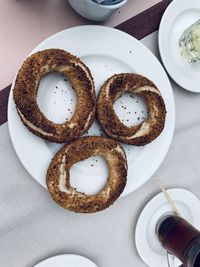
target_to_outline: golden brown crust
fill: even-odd
[[[97,107],[97,112],[98,120],[102,128],[107,135],[115,139],[124,143],[140,146],[142,146],[149,143],[159,136],[163,129],[165,124],[166,111],[164,101],[162,97],[160,92],[154,83],[145,77],[137,74],[131,73],[121,73],[113,76],[106,81],[101,88],[98,98]],[[113,105],[117,98],[121,96],[124,92],[131,92],[143,97],[145,99],[148,111],[148,116],[147,120],[138,125],[130,127],[127,126],[122,123],[116,114],[114,110]]]
[[[120,195],[123,191],[126,184],[127,170],[127,164],[126,155],[122,147],[115,141],[111,139],[100,137],[88,136],[90,137],[83,137],[63,147],[54,157],[48,169],[46,178],[47,186],[52,198],[61,206],[74,212],[89,213],[100,211],[111,205]],[[106,184],[102,190],[95,195],[87,195],[78,191],[70,186],[70,168],[76,163],[97,154],[103,156],[108,164],[109,176]]]
[[[19,116],[26,127],[35,134],[50,141],[59,143],[71,141],[79,137],[88,130],[94,120],[96,103],[96,99],[93,79],[89,70],[81,60],[62,49],[49,49],[40,51],[28,57],[22,65],[17,75],[13,91],[14,99]],[[68,121],[62,124],[56,124],[46,118],[37,105],[36,100],[37,92],[41,78],[49,72],[58,72],[66,76],[70,80],[72,87],[75,91],[77,96],[77,104],[76,109],[70,121]]]

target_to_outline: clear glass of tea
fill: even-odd
[[[200,267],[200,232],[187,221],[181,217],[171,213],[172,214],[167,214],[160,219],[156,227],[156,233],[159,241],[164,249],[170,254],[178,258],[183,264],[181,267]]]

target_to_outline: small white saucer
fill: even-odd
[[[34,266],[35,267],[73,267],[77,266],[78,267],[97,267],[97,265],[95,264],[90,260],[82,256],[71,254],[63,254],[65,255],[60,255],[56,256],[46,259]]]
[[[199,19],[200,19],[200,0],[173,0],[166,10],[163,16],[160,24],[159,33],[159,48],[161,57],[164,65],[167,71],[174,81],[182,87],[187,90],[200,93],[200,64],[191,65],[184,61],[181,57],[178,41],[184,30],[187,28]]]
[[[167,267],[167,261],[166,252],[160,245],[155,232],[156,225],[158,221],[162,215],[172,211],[171,207],[167,202],[165,198],[163,193],[159,193],[159,194],[149,201],[142,211],[140,215],[136,226],[135,235],[135,240],[136,246],[138,253],[143,261],[149,266],[154,267]],[[198,198],[190,192],[184,189],[169,189],[167,191],[172,199],[175,203],[183,218],[184,218],[197,228],[200,228],[200,218],[199,214],[200,208],[200,202]]]

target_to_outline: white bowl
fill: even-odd
[[[121,2],[117,4],[111,5],[107,5],[99,4],[91,0],[68,0],[68,1],[75,11],[85,18],[96,21],[102,21],[106,20],[117,10],[122,6],[127,3],[128,0],[124,0]]]

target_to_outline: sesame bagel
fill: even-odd
[[[147,78],[143,76],[137,74],[131,73],[121,73],[123,74],[118,74],[111,77],[105,82],[101,88],[98,98],[97,108],[97,112],[98,120],[102,128],[107,135],[115,139],[124,143],[138,146],[142,146],[147,144],[151,142],[160,135],[163,129],[165,124],[166,110],[164,101],[159,90],[154,83]],[[128,92],[136,94],[144,98],[147,106],[148,114],[148,118],[144,121],[138,125],[130,127],[127,126],[122,123],[116,114],[113,107],[114,102],[125,92]]]
[[[96,99],[93,79],[90,71],[85,64],[76,57],[65,51],[60,49],[48,49],[46,50],[40,51],[33,54],[24,61],[17,75],[13,92],[14,99],[17,111],[24,125],[34,134],[48,140],[48,141],[61,143],[71,141],[79,137],[89,129],[94,119],[95,113]],[[75,111],[70,121],[65,121],[64,123],[60,124],[55,123],[46,118],[44,114],[40,110],[37,104],[36,99],[39,84],[42,77],[51,72],[57,72],[65,76],[71,83],[73,89],[75,90],[77,98],[77,103]]]
[[[64,208],[75,212],[86,213],[98,212],[110,206],[120,195],[123,191],[126,184],[127,170],[127,164],[126,155],[120,144],[111,139],[101,137],[89,136],[87,137],[83,137],[65,146],[59,151],[57,153],[50,164],[48,169],[46,178],[47,186],[52,198],[61,206]],[[106,184],[100,192],[95,195],[87,195],[84,193],[79,192],[74,188],[70,186],[70,168],[76,163],[95,155],[99,155],[104,157],[107,163],[109,171],[109,176]]]

